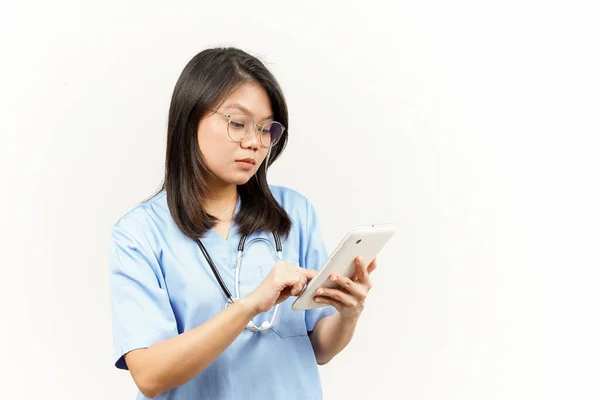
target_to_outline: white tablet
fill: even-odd
[[[292,309],[297,311],[323,307],[327,304],[314,303],[313,299],[316,295],[316,290],[321,287],[328,288],[334,288],[338,286],[336,283],[329,280],[330,273],[334,273],[351,278],[355,277],[355,268],[354,259],[359,256],[362,256],[368,266],[392,235],[397,231],[397,224],[382,224],[380,225],[374,225],[358,226],[349,231],[337,247],[330,255],[326,262],[319,270],[316,276],[309,282],[293,304]]]

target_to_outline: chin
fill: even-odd
[[[239,185],[243,185],[247,183],[254,175],[254,173],[239,173],[232,176],[228,177],[227,182],[232,184]]]

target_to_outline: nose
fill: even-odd
[[[242,146],[246,148],[256,149],[257,150],[260,146],[260,128],[259,128],[255,125],[252,129],[248,137],[241,142]]]

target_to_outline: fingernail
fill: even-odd
[[[337,280],[337,276],[333,275],[330,277],[331,281],[336,281]]]
[[[323,292],[323,290],[321,289],[319,289],[315,292],[318,294],[322,294]]]
[[[313,300],[317,303],[321,302],[321,300],[319,299],[315,299]]]

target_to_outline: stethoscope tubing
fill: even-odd
[[[209,265],[222,290],[228,299],[226,305],[226,307],[234,303],[236,299],[240,299],[240,287],[239,274],[241,267],[241,260],[247,237],[245,234],[240,240],[236,259],[235,274],[235,299],[232,295],[227,286],[224,282],[217,268],[208,252],[200,239],[196,240],[196,241]],[[276,304],[274,312],[271,321],[264,321],[260,326],[256,326],[251,319],[245,328],[253,332],[269,330],[273,325],[278,313],[280,304]],[[282,260],[282,246],[278,232],[273,232],[273,236],[275,241],[278,260]],[[263,238],[256,238],[257,241],[261,240],[268,241]]]

